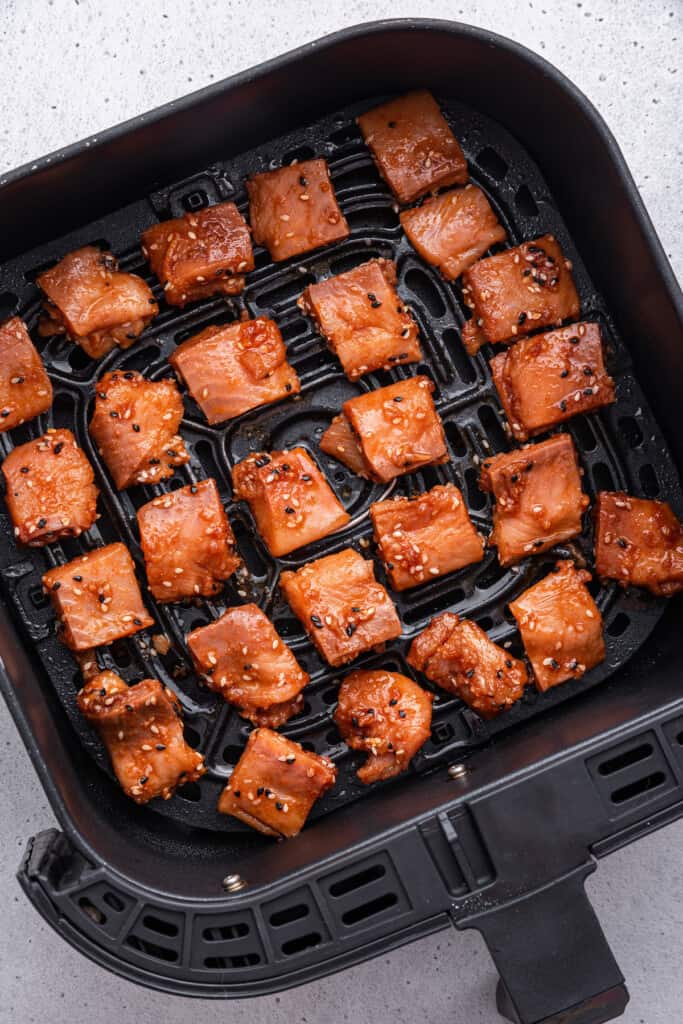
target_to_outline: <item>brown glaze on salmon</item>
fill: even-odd
[[[176,696],[156,679],[145,679],[131,686],[112,671],[105,671],[91,677],[79,693],[77,699],[79,710],[97,731],[109,754],[115,774],[124,792],[138,804],[145,804],[155,797],[170,798],[179,785],[198,780],[205,771],[202,755],[190,747],[184,739],[180,704]]]
[[[13,317],[0,324],[0,433],[7,431],[46,412],[51,406],[53,395],[52,386],[40,356],[34,346],[23,321],[18,317]]]
[[[597,497],[595,512],[596,529],[595,562],[596,573],[600,578],[617,580],[623,587],[631,585],[643,587],[660,596],[670,596],[683,590],[683,527],[668,503],[634,497],[623,492],[600,492]]]

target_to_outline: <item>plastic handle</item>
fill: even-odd
[[[458,928],[475,927],[482,933],[500,975],[497,993],[497,1006],[500,1013],[515,1024],[601,1024],[621,1016],[630,998],[622,976],[584,888],[585,877],[594,869],[594,864],[588,864],[549,885],[476,917],[458,922]]]

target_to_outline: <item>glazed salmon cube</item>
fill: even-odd
[[[588,413],[614,401],[614,381],[605,371],[600,326],[594,323],[581,323],[520,340],[490,361],[493,379],[514,437],[523,441],[581,413]]]
[[[351,749],[367,751],[369,756],[356,774],[365,785],[394,777],[407,769],[410,761],[430,736],[433,696],[405,675],[385,670],[371,671],[354,671],[345,678],[340,687],[338,705],[334,715],[334,720],[345,742]]]
[[[469,354],[474,355],[484,342],[497,343],[508,342],[543,327],[558,326],[565,320],[577,317],[580,311],[580,300],[573,281],[570,261],[565,258],[559,245],[552,235],[546,235],[475,263],[463,274],[463,297],[474,314],[462,330],[462,341]]]
[[[256,604],[247,604],[230,608],[217,620],[190,633],[187,638],[187,644],[198,672],[204,676],[206,684],[238,708],[241,714],[255,724],[276,728],[303,708],[301,692],[311,678],[299,665],[293,653],[281,639],[270,621]]]
[[[572,561],[559,561],[553,571],[509,604],[517,623],[527,655],[531,663],[538,689],[544,691],[567,680],[580,677],[588,670],[604,660],[605,654],[601,614],[586,585],[592,576],[586,570],[577,570]]]
[[[0,433],[11,429],[44,413],[51,407],[53,395],[52,386],[41,359],[31,340],[24,322],[18,317],[13,317],[0,324]]]
[[[484,544],[471,521],[460,490],[452,484],[434,486],[430,491],[410,497],[400,497],[375,503],[370,507],[375,539],[392,587],[399,591],[414,587],[473,563],[481,561],[484,554]]]
[[[683,527],[667,502],[632,497],[624,492],[600,492],[597,497],[595,512],[596,527],[595,568],[599,578],[616,580],[624,587],[631,585],[643,587],[660,596],[670,596],[683,590]]]
[[[143,603],[131,556],[123,543],[114,543],[95,550],[48,571],[42,579],[44,589],[51,599],[60,623],[61,639],[74,651],[86,651],[97,646],[108,644],[154,624]]]
[[[390,260],[374,259],[351,270],[308,287],[298,303],[305,313],[313,317],[320,332],[339,359],[348,378],[353,381],[370,372],[420,360],[422,356],[417,326],[405,308],[396,290],[396,264]]]
[[[179,785],[199,779],[206,771],[201,754],[191,748],[184,739],[180,704],[176,696],[156,679],[144,679],[130,687],[114,671],[104,671],[90,678],[78,695],[78,709],[97,731],[109,754],[114,772],[125,794],[139,804],[145,804],[157,796],[168,800]]]
[[[489,541],[497,548],[501,565],[508,566],[531,554],[538,554],[580,533],[582,526],[581,518],[590,501],[582,492],[578,458],[572,438],[567,434],[556,434],[546,441],[514,451],[497,455],[483,464],[479,482],[482,489],[494,494],[493,529]]]
[[[432,398],[434,386],[431,380],[424,376],[415,376],[404,381],[365,393],[344,403],[343,414],[350,428],[348,432],[336,422],[321,438],[320,448],[352,469],[359,464],[359,455],[363,465],[362,475],[377,482],[387,482],[396,477],[427,465],[447,462],[449,458],[443,427]]]
[[[124,489],[138,484],[152,484],[172,476],[176,468],[189,462],[189,456],[178,430],[183,414],[183,402],[174,380],[148,381],[139,373],[132,371],[117,371],[105,375],[97,384],[93,415],[89,427],[90,433],[111,474],[117,489]]]
[[[506,232],[498,220],[484,192],[474,185],[468,185],[463,189],[456,189],[426,200],[419,206],[403,211],[400,215],[401,224],[410,242],[424,260],[439,269],[446,280],[451,281],[457,279],[464,271],[478,260],[494,245],[506,241]]]
[[[65,334],[72,341],[81,346],[92,359],[100,358],[117,346],[125,350],[135,341],[158,311],[158,306],[149,288],[143,279],[136,275],[118,271],[118,262],[112,253],[102,251],[92,246],[87,246],[67,255],[51,269],[40,274],[36,279],[45,296],[43,314],[39,326],[39,333],[43,335]]]
[[[219,800],[218,809],[220,813],[230,814],[261,832],[274,837],[292,837],[301,831],[315,801],[334,785],[337,770],[332,762],[304,749],[298,744],[267,728],[258,728],[251,733],[244,750]]]
[[[245,288],[245,272],[255,269],[249,227],[233,202],[224,202],[182,217],[157,224],[146,230],[141,237],[142,252],[164,289],[164,297],[169,304],[182,307],[188,303],[217,294],[235,295]]]
[[[330,178],[327,162],[323,159],[312,159],[255,175],[246,182],[249,199],[249,212],[254,242],[267,248],[273,260],[280,261],[317,249],[348,237],[349,227],[339,207]]]
[[[379,106],[361,115],[357,121],[365,142],[369,148],[379,171],[400,203],[407,204],[428,192],[454,184],[464,184],[468,178],[467,162],[460,146],[431,93],[425,90],[418,90]]]
[[[253,320],[239,321],[223,326],[211,326],[179,345],[168,359],[185,384],[210,424],[214,425],[236,417],[250,410],[299,393],[300,383],[296,372],[287,362],[285,346],[279,328],[271,319],[260,318]]]
[[[298,447],[290,450],[267,453],[254,453],[233,468],[232,477],[235,497],[249,503],[257,528],[272,555],[280,557],[326,536],[342,528],[350,519],[319,468],[305,449]]]
[[[433,618],[426,629],[413,640],[407,659],[409,664],[441,688],[458,697],[485,719],[490,719],[511,706],[522,697],[528,680],[528,673],[525,663],[509,654],[505,649],[494,643],[477,624],[452,613],[444,613]]]
[[[231,576],[240,564],[233,532],[228,521],[214,480],[206,479],[197,484],[188,485],[153,499],[138,510],[137,517],[148,582],[151,592],[158,601],[168,603],[198,596],[213,596],[222,589],[223,582]]]
[[[332,666],[345,664],[364,652],[400,635],[401,625],[393,603],[384,587],[376,581],[373,563],[361,557],[355,550],[347,549],[306,564],[300,570],[282,572],[280,579],[280,585],[288,602],[308,633],[322,657]]]
[[[14,448],[1,465],[6,484],[6,502],[14,528],[14,535],[21,544],[41,546],[65,537],[77,536],[92,526],[97,518],[96,505],[98,493],[91,465],[70,430],[61,429],[50,431],[41,437]]]
[[[364,478],[368,478],[368,470],[359,444],[345,415],[341,413],[332,419],[330,425],[321,437],[319,446],[322,451],[346,465],[351,471]]]

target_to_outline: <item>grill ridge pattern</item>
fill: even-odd
[[[466,355],[457,335],[466,315],[460,291],[419,259],[402,234],[394,201],[376,171],[352,119],[370,100],[224,163],[220,163],[0,267],[0,294],[13,296],[34,337],[40,304],[34,282],[38,273],[74,247],[98,242],[111,247],[124,269],[142,274],[160,301],[161,312],[130,351],[115,351],[96,364],[70,343],[55,338],[39,344],[56,392],[52,410],[37,420],[0,437],[1,454],[50,427],[70,426],[95,468],[103,516],[87,534],[35,551],[17,551],[3,507],[0,564],[3,586],[83,745],[102,768],[109,770],[106,755],[74,704],[80,677],[72,658],[55,637],[52,611],[39,586],[44,570],[101,544],[123,539],[145,579],[135,519],[136,510],[157,494],[214,475],[248,571],[229,582],[219,600],[198,600],[195,606],[157,605],[147,590],[143,596],[159,627],[104,649],[99,661],[133,683],[145,675],[157,676],[177,693],[184,707],[188,742],[202,750],[209,770],[201,784],[189,783],[169,802],[155,801],[151,809],[183,823],[221,831],[244,831],[244,825],[215,811],[218,795],[243,747],[250,727],[233,709],[198,683],[183,641],[186,633],[220,615],[230,605],[253,599],[265,610],[311,676],[303,710],[281,732],[338,763],[338,783],[312,810],[315,818],[370,791],[354,778],[359,756],[345,749],[331,719],[340,673],[323,665],[277,589],[280,571],[350,545],[372,556],[369,504],[391,493],[410,494],[450,480],[460,486],[476,526],[488,533],[492,502],[476,486],[480,461],[512,446],[486,365],[487,346],[474,360]],[[209,324],[229,322],[245,308],[251,316],[275,317],[303,386],[300,399],[252,411],[222,427],[209,427],[188,395],[182,429],[192,461],[163,484],[116,492],[87,431],[95,382],[108,369],[138,369],[154,379],[173,375],[166,358],[177,344]],[[596,292],[536,166],[499,124],[448,100],[441,104],[468,158],[472,179],[486,192],[513,245],[544,233],[553,232],[572,261],[584,318],[600,321],[607,344],[607,366],[617,385],[617,405],[565,426],[575,438],[590,499],[601,488],[622,488],[651,497],[666,497],[680,514],[683,501],[673,465],[606,308]],[[241,297],[207,299],[182,311],[164,306],[162,289],[149,272],[139,250],[140,231],[154,222],[230,198],[246,214],[245,175],[316,155],[327,157],[339,201],[353,232],[348,240],[277,266],[257,247],[255,268]],[[419,324],[425,357],[422,364],[376,373],[352,385],[295,302],[308,283],[338,273],[377,255],[397,260],[399,290]],[[421,372],[429,374],[436,384],[435,401],[445,427],[453,462],[405,476],[387,487],[364,481],[317,450],[321,434],[347,397]],[[249,510],[231,499],[230,468],[253,450],[290,447],[297,443],[309,449],[353,519],[343,531],[281,559],[272,559],[256,533]],[[488,724],[444,692],[435,699],[432,737],[412,763],[418,773],[459,756],[501,731],[606,679],[642,644],[662,612],[663,600],[593,583],[592,588],[605,619],[607,658],[584,678],[540,695],[531,691],[511,710]],[[555,554],[529,559],[512,570],[501,570],[494,551],[488,551],[482,563],[393,597],[404,624],[404,636],[383,654],[365,654],[352,667],[385,667],[413,675],[404,660],[408,642],[436,612],[448,609],[470,616],[518,655],[521,651],[506,603],[546,572]],[[590,516],[584,536],[557,551],[591,560]],[[151,632],[163,633],[172,641],[169,654],[159,655],[150,643]]]

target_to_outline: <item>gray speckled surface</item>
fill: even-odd
[[[683,7],[680,0],[583,0],[496,0],[393,2],[353,0],[333,7],[289,0],[271,3],[236,0],[158,0],[153,4],[130,0],[104,5],[96,0],[4,0],[0,4],[0,90],[6,101],[0,124],[0,170],[4,170],[340,27],[376,18],[417,15],[458,19],[493,29],[537,50],[571,76],[600,109],[621,145],[675,269],[683,270],[683,221],[680,116],[682,96],[679,62],[683,32]],[[273,1024],[361,1024],[379,1018],[428,1024],[494,1024],[494,971],[479,935],[443,932],[332,978],[275,996],[226,1004],[199,1003],[144,991],[89,964],[52,933],[24,899],[13,876],[28,836],[54,823],[51,812],[12,723],[3,709],[0,713],[0,753],[4,769],[0,798],[0,878],[4,897],[0,949],[0,1021],[8,1024],[140,1021],[173,1024],[196,1016],[241,1024],[264,1019]],[[632,1001],[623,1019],[627,1024],[672,1024],[682,1018],[683,978],[680,968],[683,930],[683,821],[610,857],[589,882],[589,891],[631,990]]]

